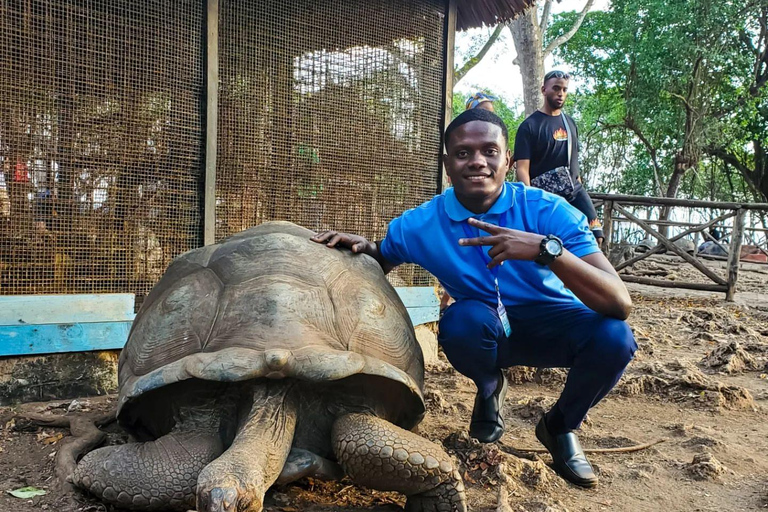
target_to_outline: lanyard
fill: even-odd
[[[500,265],[498,265],[489,270],[494,280],[494,284],[497,297],[497,312],[506,336],[509,337],[512,332],[507,313],[502,301],[498,279]],[[473,246],[480,254],[482,261],[488,264],[491,260],[487,253],[483,250],[482,246]],[[462,223],[463,230],[468,238],[476,238],[469,225],[466,221]],[[506,228],[504,215],[502,214],[499,219],[499,227]],[[479,237],[479,229],[478,234]]]

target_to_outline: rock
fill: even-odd
[[[727,344],[722,344],[710,352],[702,359],[701,364],[710,368],[715,368],[722,372],[730,374],[743,372],[744,371],[759,370],[760,366],[754,357],[744,350],[738,342],[734,341]]]
[[[425,401],[429,410],[440,411],[449,410],[450,406],[444,398],[442,392],[438,389],[428,389],[425,393]]]
[[[556,400],[553,398],[539,396],[537,397],[521,400],[516,404],[508,406],[512,412],[521,418],[528,420],[536,424],[543,415],[545,413],[550,410]]]
[[[718,480],[722,474],[726,473],[726,468],[710,453],[706,452],[695,455],[692,462],[687,467],[688,472],[695,480]]]
[[[536,372],[537,371],[535,367],[523,366],[512,366],[506,370],[506,376],[509,383],[518,385],[534,381]]]
[[[629,375],[622,379],[616,389],[619,393],[630,396],[640,394],[667,396],[706,405],[716,409],[722,408],[731,409],[744,409],[755,410],[756,406],[750,392],[745,388],[738,386],[730,386],[709,378],[693,365],[678,361],[673,361],[663,366],[656,364],[651,364],[634,368],[633,375]]]
[[[670,387],[669,381],[653,375],[633,375],[623,379],[617,387],[617,391],[623,395],[630,396],[645,394],[662,394],[662,392]]]
[[[506,375],[510,384],[521,384],[529,382],[533,382],[544,385],[560,385],[564,384],[567,377],[567,370],[563,368],[538,368],[526,366],[514,366],[507,369]]]

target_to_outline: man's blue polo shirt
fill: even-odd
[[[458,239],[467,237],[464,224],[475,234],[479,231],[466,223],[471,216],[498,226],[502,218],[504,227],[545,235],[553,234],[559,237],[570,252],[579,257],[598,252],[599,248],[587,225],[586,217],[560,197],[535,188],[526,187],[520,183],[505,183],[501,194],[489,211],[481,215],[471,213],[457,200],[453,188],[414,209],[409,210],[390,222],[387,234],[379,247],[383,257],[393,264],[412,263],[418,264],[434,275],[456,300],[469,298],[496,304],[493,274],[487,268],[489,246],[482,248],[486,255],[481,254],[475,246],[459,246]],[[531,261],[506,261],[499,268],[498,277],[503,303],[508,307],[524,304],[561,302],[570,303],[578,300],[552,271]]]

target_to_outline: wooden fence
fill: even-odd
[[[616,270],[619,271],[653,255],[665,251],[676,254],[707,277],[712,283],[698,283],[673,281],[621,274],[624,281],[664,287],[724,292],[728,301],[732,300],[736,291],[740,255],[745,229],[768,232],[768,231],[752,228],[745,228],[745,217],[749,209],[768,213],[768,203],[748,203],[714,202],[682,199],[591,193],[591,198],[598,204],[603,204],[604,233],[605,237],[603,250],[610,255],[614,226],[618,222],[630,222],[638,226],[649,235],[657,240],[658,244],[643,253],[635,255],[615,265]],[[727,254],[727,276],[723,277],[706,266],[698,259],[679,246],[674,242],[699,232],[705,240],[709,239],[720,246]],[[668,210],[674,207],[708,210],[712,211],[711,220],[699,223],[681,222],[658,219],[642,219],[632,212],[629,208],[638,207],[660,207]],[[729,246],[725,247],[708,232],[711,227],[720,225],[733,218]],[[669,225],[686,228],[673,236],[662,234]],[[725,212],[715,216],[717,210]],[[661,227],[657,231],[654,226]]]

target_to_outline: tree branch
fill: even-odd
[[[752,176],[754,171],[745,165],[733,154],[720,147],[709,146],[704,149],[706,153],[721,160],[725,163],[733,167],[743,174],[745,178],[750,179]]]
[[[625,118],[625,127],[634,133],[648,150],[652,160],[655,182],[660,197],[661,196],[665,196],[662,183],[659,172],[660,168],[657,157],[657,150],[644,135],[630,115]]]
[[[505,25],[500,22],[495,28],[491,35],[484,45],[476,55],[470,58],[459,68],[454,73],[453,84],[455,85],[475,66],[482,60],[499,37]]]
[[[696,114],[699,115],[698,111],[689,103],[688,99],[684,97],[681,95],[671,92],[667,91],[669,95],[673,97],[681,100],[684,104],[687,110]]]
[[[561,45],[565,43],[572,38],[579,28],[593,4],[595,0],[588,0],[585,6],[569,31],[551,41],[543,51],[543,58],[545,58]]]
[[[543,35],[546,31],[549,20],[549,17],[551,9],[552,0],[546,0],[543,10],[542,14],[542,18],[539,25],[540,31]]]

